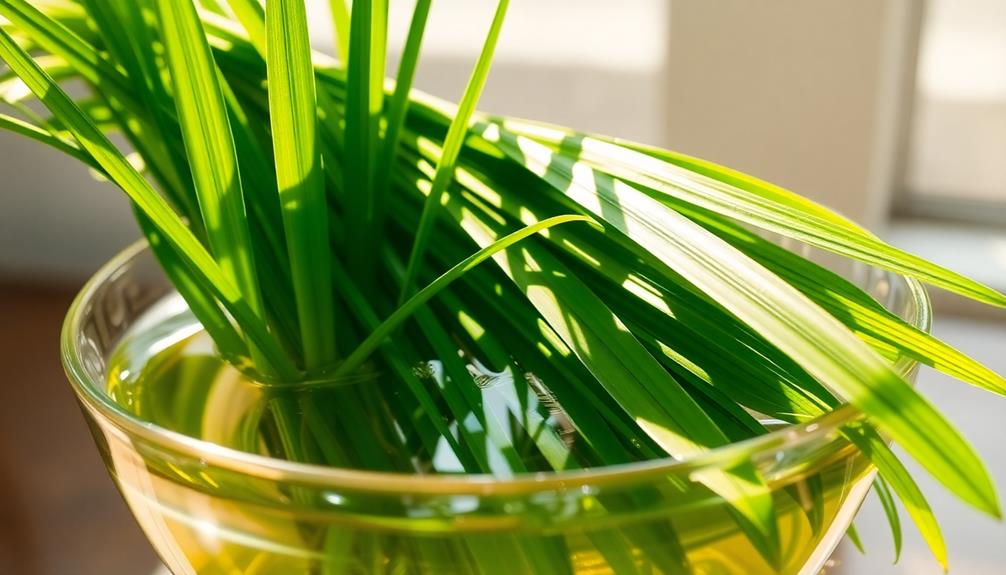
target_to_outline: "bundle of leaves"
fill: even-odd
[[[903,355],[997,394],[1006,391],[1003,378],[896,316],[847,279],[764,238],[766,231],[992,305],[1006,306],[1006,296],[887,244],[860,226],[787,190],[712,163],[653,147],[475,111],[509,2],[500,0],[466,91],[456,106],[412,89],[431,0],[418,0],[396,77],[386,78],[387,0],[332,0],[338,57],[311,51],[302,1],[209,0],[0,0],[3,116],[0,125],[62,151],[85,163],[126,192],[153,253],[225,358],[271,385],[316,385],[378,365],[401,394],[360,393],[357,401],[410,412],[421,444],[449,446],[458,467],[439,471],[500,474],[606,465],[657,457],[685,458],[765,432],[765,419],[802,423],[850,402],[864,413],[867,421],[846,435],[870,457],[943,562],[946,554],[939,530],[917,486],[882,437],[890,438],[961,499],[992,516],[1001,513],[995,490],[976,452],[937,410],[891,367]],[[510,457],[502,471],[485,455],[485,436],[506,453],[508,440],[479,409],[469,368],[472,362],[539,376],[587,448],[572,454],[549,432],[535,435],[541,464]],[[708,487],[730,501],[753,536],[768,542],[777,536],[768,488],[743,462],[736,469],[706,478]],[[320,409],[285,414],[308,419],[319,446],[340,441],[327,425],[366,413],[346,403],[333,412]],[[435,356],[453,385],[429,386],[413,366]],[[67,83],[87,86],[68,96]]]

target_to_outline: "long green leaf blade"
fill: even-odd
[[[918,486],[904,466],[880,436],[868,426],[862,426],[857,429],[851,429],[846,432],[846,437],[876,465],[881,475],[901,500],[907,512],[940,565],[947,571],[947,551],[942,532],[930,506]]]
[[[193,314],[213,340],[220,352],[226,356],[234,358],[246,356],[249,352],[245,343],[220,307],[216,299],[204,289],[200,279],[194,276],[186,264],[170,246],[166,245],[160,233],[142,212],[134,208],[134,213],[147,240],[150,249],[158,260],[172,284],[186,302]]]
[[[988,304],[1006,307],[1006,295],[959,274],[886,244],[870,233],[818,205],[752,179],[739,180],[735,172],[669,152],[645,148],[649,154],[588,136],[540,127],[532,131],[537,138],[554,146],[566,147],[566,151],[609,174],[671,196],[684,204],[691,204],[807,243],[873,265],[912,277]],[[745,188],[735,187],[733,183],[741,183]],[[518,123],[526,131],[532,129]],[[507,127],[515,122],[506,121]]]
[[[902,533],[900,516],[890,488],[886,480],[882,476],[878,476],[874,483],[874,491],[882,507],[892,532],[892,536],[895,554],[894,563],[897,563],[900,559],[902,547]]]
[[[411,89],[417,67],[420,51],[432,0],[418,0],[416,5],[397,74],[395,90],[387,115],[387,126],[377,165],[385,167],[376,172],[373,193],[373,209],[368,227],[369,233],[364,245],[374,245],[377,250],[384,231],[384,213],[386,209],[386,199],[391,184],[396,155],[399,150],[401,133],[409,107]]]
[[[496,47],[509,4],[509,0],[500,0],[482,50],[460,103],[450,125],[438,164],[431,191],[426,198],[409,257],[405,279],[399,300],[403,301],[411,294],[427,244],[445,193],[454,176],[457,159],[466,135],[479,98],[485,85]]]
[[[330,0],[329,4],[333,22],[333,30],[335,34],[335,41],[339,57],[345,62],[349,62],[351,16],[349,8],[347,4],[347,0]]]
[[[248,34],[250,42],[261,55],[265,56],[267,49],[265,30],[265,12],[259,0],[227,0],[236,17]]]
[[[412,314],[421,306],[454,281],[485,260],[530,236],[549,228],[560,224],[577,221],[590,222],[589,218],[583,216],[572,215],[554,217],[514,232],[488,245],[457,264],[421,290],[400,306],[385,320],[369,334],[367,338],[347,358],[340,366],[337,375],[349,373],[360,366],[365,359]]]
[[[0,114],[0,129],[7,130],[32,139],[53,148],[74,158],[99,171],[103,170],[91,156],[74,144],[66,141],[42,127],[5,114]]]
[[[302,2],[295,0],[271,0],[266,6],[266,26],[269,105],[278,186],[306,367],[310,370],[325,367],[337,358],[331,265],[332,255],[329,241],[327,200],[325,194],[317,129],[315,86],[305,9]]]
[[[204,222],[211,251],[226,275],[238,287],[251,309],[261,316],[263,311],[243,192],[233,138],[219,81],[219,74],[194,5],[191,0],[164,0],[158,2],[161,32],[174,85],[174,99],[199,202],[200,214]]]
[[[874,347],[888,351],[891,357],[905,356],[987,391],[1006,396],[1006,379],[946,343],[898,318],[866,293],[841,276],[770,242],[747,230],[723,220],[705,217],[701,222],[812,299]]]
[[[383,88],[386,60],[387,26],[387,0],[357,0],[352,7],[351,41],[347,79],[345,145],[346,188],[343,200],[346,206],[349,238],[362,248],[350,251],[350,269],[367,284],[371,278],[374,262],[379,251],[370,249],[374,236],[372,230],[376,209],[375,179],[378,170],[377,157],[380,141],[380,122],[384,104],[384,92]]]

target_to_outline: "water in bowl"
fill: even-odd
[[[108,449],[121,489],[148,536],[174,573],[465,574],[740,574],[801,573],[827,555],[865,493],[872,475],[869,465],[848,446],[827,442],[811,453],[779,453],[758,464],[774,494],[780,537],[777,561],[746,534],[731,507],[687,473],[645,474],[638,478],[597,483],[582,477],[536,490],[381,490],[379,474],[372,485],[343,485],[250,474],[135,441],[131,453]],[[418,483],[431,474],[462,474],[474,461],[496,478],[590,467],[594,458],[544,381],[513,366],[495,372],[463,352],[458,353],[470,378],[452,382],[440,360],[421,360],[408,367],[442,412],[466,415],[430,423],[414,393],[389,386],[382,374],[388,367],[374,364],[353,378],[302,386],[263,385],[221,359],[203,330],[176,296],[158,303],[123,339],[108,365],[108,392],[120,406],[148,424],[246,453],[332,467],[412,474]],[[445,386],[463,386],[450,406],[442,399]],[[452,442],[438,433],[444,428],[455,438]],[[467,448],[458,449],[463,433]]]

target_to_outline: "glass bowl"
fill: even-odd
[[[722,574],[818,574],[840,540],[870,487],[876,470],[839,433],[862,415],[848,405],[806,424],[787,427],[685,460],[658,460],[572,472],[526,474],[504,479],[475,475],[409,475],[300,464],[241,451],[174,432],[137,417],[108,395],[109,359],[126,332],[143,328],[144,315],[165,298],[177,297],[143,242],[115,257],[89,281],[71,307],[62,333],[62,356],[66,371],[108,470],[138,522],[167,567],[176,575],[241,573],[396,574]],[[772,490],[780,533],[780,559],[772,565],[742,531],[728,505],[696,479],[712,471],[732,468],[744,460],[754,463]],[[919,282],[863,266],[845,264],[841,272],[872,294],[891,311],[922,330],[930,329],[930,303]],[[901,358],[895,367],[909,379],[915,376],[916,364]],[[837,270],[837,259],[826,263]]]

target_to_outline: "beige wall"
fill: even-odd
[[[778,183],[822,202],[869,226],[879,226],[885,220],[895,152],[896,125],[901,113],[906,15],[919,4],[910,0],[674,0],[672,10],[670,52],[667,78],[668,144],[676,149],[714,160]]]

